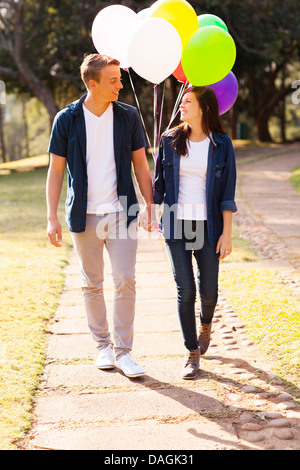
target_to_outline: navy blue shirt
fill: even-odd
[[[58,113],[53,123],[48,152],[66,158],[68,175],[68,183],[66,203],[66,223],[71,232],[84,232],[86,227],[87,193],[88,184],[86,158],[86,132],[83,105],[86,95],[72,103]],[[137,109],[129,105],[118,102],[113,102],[113,128],[114,150],[117,178],[117,193],[121,204],[127,215],[127,227],[136,218],[139,208],[131,174],[132,151],[145,147],[144,133]],[[98,170],[101,171],[101,163]]]
[[[236,172],[235,155],[231,139],[226,135],[212,132],[212,142],[209,148],[207,169],[206,186],[207,222],[208,236],[210,244],[216,243],[223,231],[223,221],[222,210],[236,212],[237,208],[234,200],[236,180]],[[161,141],[156,165],[154,183],[154,202],[157,204],[164,202],[164,210],[162,220],[162,228],[165,238],[171,241],[175,241],[176,227],[176,209],[178,200],[179,188],[179,180],[180,158],[185,158],[179,156],[172,145],[172,135],[169,133],[163,137]]]

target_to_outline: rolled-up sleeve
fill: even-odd
[[[230,138],[228,138],[227,143],[227,154],[226,163],[223,176],[223,181],[219,208],[220,212],[225,211],[237,212],[237,208],[235,200],[236,176],[236,167],[235,154],[233,146]]]

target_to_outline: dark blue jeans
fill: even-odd
[[[170,258],[173,273],[177,288],[177,299],[178,311],[185,347],[191,351],[198,348],[195,313],[196,287],[192,258],[194,255],[197,265],[197,284],[201,305],[200,319],[201,323],[211,323],[217,302],[218,294],[219,253],[216,253],[216,244],[210,245],[208,240],[207,227],[206,221],[178,221],[178,225],[176,241],[166,241],[167,250]]]

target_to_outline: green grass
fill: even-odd
[[[226,264],[226,269],[220,270],[220,284],[226,296],[246,326],[250,337],[255,341],[262,354],[272,362],[274,373],[287,383],[296,398],[300,401],[300,299],[283,284],[274,269],[268,269],[264,267],[265,264],[255,251],[241,235],[237,227],[233,223],[233,253],[221,263]],[[300,191],[300,167],[293,172],[291,179],[295,185]],[[259,268],[253,263],[260,261]]]
[[[62,249],[56,249],[49,244],[46,234],[46,215],[45,192],[46,168],[29,172],[17,173],[0,176],[0,296],[1,300],[0,315],[0,449],[13,449],[18,447],[18,442],[30,427],[32,401],[39,383],[39,376],[43,370],[46,342],[47,338],[46,329],[47,321],[53,316],[64,281],[63,268],[66,264],[70,242],[67,231]],[[60,217],[63,222],[63,207],[60,207]]]
[[[298,192],[300,192],[300,167],[297,167],[292,173],[290,179],[292,183]]]
[[[237,268],[227,269],[220,272],[220,283],[226,296],[241,319],[246,325],[250,336],[256,343],[263,355],[272,361],[274,373],[279,377],[287,382],[294,390],[295,396],[300,400],[300,300],[284,286],[273,270],[254,267],[250,263]]]

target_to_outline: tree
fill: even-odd
[[[2,51],[6,52],[14,67],[9,67],[1,66],[0,71],[1,75],[14,81],[20,79],[23,85],[27,87],[33,95],[37,96],[45,106],[49,113],[50,119],[53,119],[58,110],[51,90],[43,80],[41,80],[29,60],[28,42],[30,44],[36,35],[36,31],[39,25],[31,30],[31,37],[28,37],[28,22],[26,25],[25,12],[25,0],[21,0],[15,1],[11,0],[7,0],[0,3],[0,43]],[[7,56],[5,61],[9,62]]]
[[[79,74],[79,67],[84,53],[90,52],[93,47],[90,37],[90,28],[98,7],[91,1],[79,1],[75,3],[70,0],[45,0],[41,2],[34,0],[7,0],[0,3],[0,77],[5,79],[8,91],[29,92],[31,96],[36,96],[45,106],[49,114],[50,122],[52,122],[64,97],[69,96],[73,98],[74,94],[83,89]],[[108,2],[98,2],[99,6],[105,6]]]
[[[99,10],[114,3],[110,1],[90,0],[42,0],[0,0],[0,79],[5,80],[8,92],[13,91],[37,97],[46,107],[51,123],[57,111],[85,90],[79,74],[79,68],[85,53],[96,52],[91,39],[91,30],[92,22]],[[282,104],[285,96],[292,92],[288,70],[294,59],[299,56],[300,23],[295,17],[298,10],[298,0],[209,0],[189,0],[198,15],[205,13],[213,13],[221,17],[226,23],[237,47],[237,59],[233,70],[238,78],[242,92],[239,98],[239,107],[246,107],[255,120],[259,139],[263,141],[271,140],[268,125],[269,118],[279,110],[284,117]],[[155,0],[127,0],[119,3],[124,4],[137,12],[150,6]],[[135,80],[139,97],[142,105],[143,96],[149,96],[145,82],[136,75]],[[166,107],[172,108],[172,102],[180,85],[171,78],[170,102],[166,101]],[[125,90],[123,98],[130,87],[126,74],[124,74]],[[149,109],[147,97],[146,120],[150,122],[152,113]]]
[[[3,106],[0,100],[0,143],[1,157],[3,162],[7,161],[6,160],[6,148],[4,138],[3,124],[4,120],[4,104]]]
[[[256,124],[258,139],[264,142],[272,140],[268,126],[268,121],[275,112],[277,107],[283,103],[285,97],[292,92],[292,80],[284,73],[292,62],[299,57],[300,31],[299,18],[296,17],[299,7],[298,0],[247,0],[207,0],[207,6],[222,18],[226,23],[237,45],[237,60],[234,68],[240,82],[243,80],[248,91],[248,103]]]

